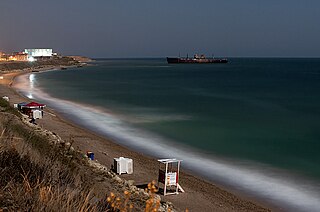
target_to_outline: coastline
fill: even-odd
[[[117,144],[110,139],[108,139],[81,127],[76,124],[71,122],[60,115],[58,111],[55,111],[49,107],[45,111],[45,116],[43,120],[37,120],[38,125],[57,134],[64,140],[72,140],[74,148],[82,152],[93,151],[98,161],[109,168],[113,162],[113,158],[121,156],[132,158],[134,162],[134,171],[133,175],[121,175],[121,178],[128,180],[134,180],[136,185],[143,185],[153,180],[157,179],[158,169],[158,164],[157,160],[148,156],[133,151]],[[237,196],[209,182],[183,171],[180,178],[181,186],[187,191],[178,195],[172,196],[160,197],[164,200],[172,202],[179,212],[187,208],[191,211],[208,211],[209,208],[215,211],[267,211],[269,210],[258,205],[270,208],[270,206],[262,202],[250,199],[244,196]],[[22,72],[12,72],[7,74],[4,81],[1,81],[1,96],[7,95],[10,99],[10,103],[17,103],[28,99],[22,96],[12,88],[12,84],[16,76],[31,73],[23,70]]]

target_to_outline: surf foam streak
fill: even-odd
[[[59,99],[53,98],[37,89],[33,85],[31,89],[26,87],[26,83],[17,84],[17,89],[26,95],[30,95],[34,98],[45,102],[51,107],[59,111],[72,120],[79,124],[103,135],[115,138],[117,142],[155,157],[163,158],[170,157],[178,158],[184,160],[183,165],[195,172],[204,174],[208,179],[225,183],[227,185],[232,186],[242,191],[266,200],[272,203],[290,210],[299,211],[319,211],[320,205],[320,186],[317,182],[313,184],[307,181],[300,180],[296,182],[291,176],[289,179],[271,169],[267,171],[263,166],[262,168],[254,164],[243,164],[210,158],[194,151],[181,146],[174,146],[174,142],[171,142],[157,135],[133,127],[127,124],[115,115],[87,106]]]

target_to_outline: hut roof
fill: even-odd
[[[45,107],[46,105],[45,104],[41,104],[36,102],[31,102],[23,106],[28,107]]]

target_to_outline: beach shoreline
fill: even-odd
[[[50,106],[45,111],[45,117],[41,120],[37,120],[38,125],[59,135],[64,140],[71,140],[75,149],[84,153],[87,151],[93,151],[97,160],[102,164],[109,168],[113,162],[113,158],[121,156],[132,158],[134,162],[134,175],[121,175],[121,178],[128,180],[134,180],[136,185],[140,186],[149,182],[157,179],[158,169],[158,163],[156,159],[134,151],[113,142],[112,140],[79,126],[64,117],[57,111],[51,109]],[[262,201],[257,200],[238,194],[234,195],[221,186],[217,186],[197,176],[194,176],[187,172],[183,171],[180,177],[181,186],[187,191],[179,195],[162,197],[163,200],[172,202],[176,208],[180,211],[187,208],[191,211],[208,211],[208,209],[214,209],[214,211],[267,211],[271,206]],[[20,72],[15,72],[7,73],[1,83],[1,95],[9,96],[11,104],[29,100],[25,97],[21,96],[12,86],[14,84],[14,80],[18,75],[32,73],[29,71],[24,71]],[[263,204],[263,207],[258,206]]]

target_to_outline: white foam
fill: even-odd
[[[25,83],[20,82],[16,85],[18,90],[22,91],[26,94],[32,95],[36,99],[43,101],[49,106],[61,111],[70,118],[87,127],[101,134],[115,138],[120,143],[136,150],[142,151],[156,157],[174,157],[184,160],[183,165],[195,172],[205,175],[208,179],[217,180],[247,193],[264,199],[289,210],[300,211],[319,211],[320,207],[320,187],[319,183],[313,183],[306,180],[296,178],[289,176],[270,168],[253,163],[241,162],[235,162],[214,158],[196,152],[183,146],[179,146],[173,142],[152,133],[148,132],[132,127],[115,115],[87,106],[68,101],[53,98],[37,89],[33,86],[32,88]]]
[[[136,110],[128,109],[126,109],[126,111],[130,111],[130,115],[126,115],[124,118],[127,122],[132,123],[151,123],[166,122],[181,121],[190,120],[193,118],[192,117],[187,115],[175,113],[170,111],[162,112],[158,109],[151,109],[154,111],[150,111],[150,109],[146,109],[149,111],[144,111],[140,109]]]

